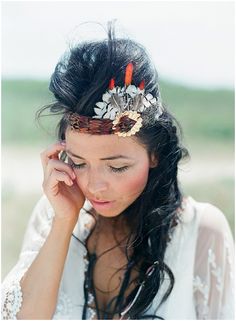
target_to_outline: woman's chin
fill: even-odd
[[[108,217],[113,218],[118,216],[125,210],[125,206],[124,208],[117,207],[111,208],[105,208],[101,206],[94,206],[93,204],[93,208],[97,214],[102,216],[104,217]]]

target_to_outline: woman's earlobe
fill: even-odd
[[[150,168],[154,168],[158,166],[158,162],[154,163],[152,163],[150,164]]]
[[[151,155],[150,162],[150,168],[154,168],[158,166],[159,161],[157,156],[153,155]]]

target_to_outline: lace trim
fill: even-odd
[[[223,290],[223,283],[222,279],[223,279],[222,273],[222,269],[216,265],[215,254],[212,249],[209,249],[208,252],[208,260],[209,264],[211,267],[211,273],[215,276],[216,280],[216,289],[220,292],[224,291]]]
[[[15,320],[17,319],[16,316],[19,311],[20,311],[23,299],[22,294],[20,283],[20,281],[18,280],[14,280],[9,287],[9,290],[7,291],[5,301],[3,302],[2,309],[2,318],[5,319],[11,319]]]
[[[87,319],[92,320],[98,319],[97,318],[96,310],[93,308],[92,307],[95,303],[95,299],[92,293],[89,292],[88,297],[88,305],[90,305],[87,310]]]
[[[230,247],[228,239],[225,236],[224,241],[224,246],[226,250],[226,254],[227,260],[229,264],[230,269],[229,272],[229,276],[232,282],[233,282],[234,276],[233,271],[233,267],[232,269],[233,263],[232,254],[230,250]],[[234,287],[232,287],[232,294],[234,291]]]
[[[199,276],[196,276],[193,280],[193,291],[194,293],[198,291],[202,294],[203,298],[203,302],[201,303],[197,303],[196,306],[196,311],[202,316],[199,318],[204,320],[207,319],[207,318],[209,311],[208,303],[209,287],[206,283],[203,282]]]
[[[86,286],[88,293],[88,295],[86,319],[91,320],[97,320],[97,316],[96,309],[92,307],[95,306],[95,298],[94,296],[88,288],[88,287],[87,283],[85,286]],[[88,254],[86,248],[84,251],[83,262],[84,260],[84,267],[85,279],[86,277],[86,271],[87,273],[89,263],[88,258]]]
[[[73,305],[72,302],[67,294],[62,291],[60,291],[58,298],[56,309],[54,314],[53,318],[55,318],[63,316],[70,316],[73,309]]]
[[[210,285],[209,285],[201,279],[199,275],[196,275],[193,280],[193,291],[194,293],[198,291],[202,294],[203,298],[202,302],[196,304],[196,308],[201,318],[205,320],[209,318],[209,312],[208,301],[210,289]],[[217,267],[216,261],[216,257],[214,251],[210,248],[208,251],[208,264],[210,273],[215,276],[216,280],[216,288],[221,294],[224,290],[223,281],[223,273],[221,267]],[[224,247],[226,250],[226,258],[229,265],[229,269],[228,274],[230,278],[230,284],[234,285],[233,284],[233,272],[232,265],[233,261],[231,256],[230,251],[229,243],[226,237],[224,237]],[[221,307],[220,318],[228,314],[230,315],[233,311],[229,303]],[[233,285],[228,289],[232,291],[231,295],[233,295],[234,289]]]

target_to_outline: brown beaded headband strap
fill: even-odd
[[[116,134],[119,136],[124,137],[134,135],[139,131],[142,126],[142,113],[148,108],[158,105],[158,110],[156,115],[156,119],[164,112],[160,101],[160,97],[155,98],[149,93],[145,95],[144,88],[144,81],[142,81],[138,87],[131,85],[133,69],[133,64],[129,63],[126,68],[125,79],[125,87],[115,87],[115,81],[113,77],[109,84],[109,89],[102,97],[102,102],[96,103],[94,110],[96,116],[89,117],[80,115],[76,113],[71,113],[67,114],[67,119],[72,129],[82,133],[87,133],[99,135],[112,134]]]

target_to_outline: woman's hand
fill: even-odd
[[[60,152],[65,151],[65,143],[56,143],[51,146],[47,149],[41,153],[41,160],[44,172],[43,190],[51,204],[55,212],[57,218],[61,220],[70,221],[76,224],[80,210],[83,206],[85,198],[76,181],[76,176],[71,166],[58,159]]]

